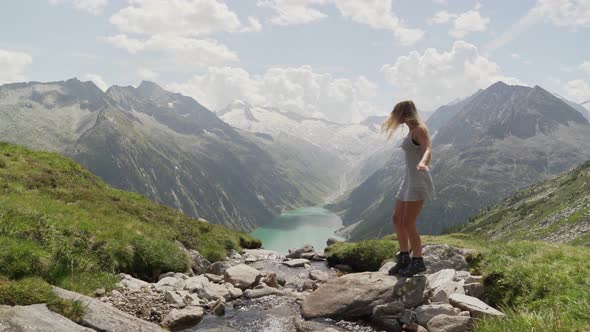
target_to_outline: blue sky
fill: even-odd
[[[74,77],[94,81],[102,88],[111,85],[137,85],[143,79],[152,80],[171,90],[190,95],[212,109],[220,109],[235,99],[243,99],[253,104],[273,106],[343,122],[357,121],[368,115],[387,113],[397,100],[411,98],[424,110],[432,110],[444,103],[465,96],[500,79],[516,84],[539,85],[578,102],[590,99],[590,0],[496,0],[480,1],[446,0],[73,0],[27,0],[4,2],[0,5],[0,83],[29,80],[52,81]]]

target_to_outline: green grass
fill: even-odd
[[[54,300],[55,296],[50,285],[42,279],[38,277],[32,277],[14,281],[10,281],[0,277],[0,305],[8,305],[12,306],[19,305],[24,306],[39,303],[46,303]]]
[[[228,249],[259,247],[260,242],[246,234],[190,218],[173,209],[156,204],[139,195],[111,188],[78,164],[54,153],[34,152],[18,146],[0,143],[0,156],[4,163],[0,170],[0,264],[0,274],[14,280],[34,276],[40,277],[51,283],[84,293],[90,293],[97,287],[111,288],[115,282],[113,275],[122,271],[145,279],[153,279],[163,272],[187,270],[188,259],[176,243],[181,243],[187,248],[196,250],[213,262],[224,258]]]

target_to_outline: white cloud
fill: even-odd
[[[118,28],[121,32],[129,34],[153,35],[162,34],[188,36],[207,36],[217,32],[235,32],[260,30],[260,23],[251,18],[248,25],[244,25],[237,16],[223,1],[213,0],[129,0],[128,6],[120,10],[110,18],[110,22]]]
[[[398,88],[397,93],[400,99],[414,99],[422,109],[430,110],[447,103],[459,97],[470,95],[480,88],[485,88],[494,83],[501,80],[510,84],[520,84],[519,80],[504,75],[497,64],[480,54],[477,47],[464,41],[456,41],[450,51],[440,51],[432,48],[426,49],[422,55],[415,50],[406,56],[399,57],[394,64],[383,65],[382,71],[389,82]]]
[[[542,21],[549,22],[557,26],[565,26],[574,28],[581,27],[590,27],[590,1],[586,0],[538,0],[536,4],[522,17],[518,20],[498,37],[484,47],[486,52],[493,51],[506,45],[536,24]]]
[[[21,52],[17,52],[5,50],[0,49],[0,68],[3,68],[0,71],[0,84],[18,82],[27,80],[23,72],[26,66],[32,63],[32,58],[29,54]]]
[[[85,74],[82,78],[83,81],[91,81],[99,88],[103,91],[106,91],[109,87],[109,86],[104,80],[101,75],[89,73]]]
[[[282,25],[305,24],[317,21],[328,16],[316,8],[311,7],[311,5],[323,4],[328,1],[323,0],[257,0],[257,6],[273,9],[274,14],[271,18],[271,23],[278,25]]]
[[[101,13],[104,8],[108,5],[108,0],[49,0],[49,3],[53,5],[58,5],[66,3],[71,4],[77,9],[91,13],[95,15]]]
[[[581,103],[590,100],[590,85],[581,79],[569,81],[564,86],[565,95],[573,101]]]
[[[433,3],[439,4],[446,5],[448,4],[448,0],[433,0]]]
[[[158,55],[160,60],[151,66],[159,70],[184,71],[188,68],[197,69],[239,61],[239,56],[225,45],[210,37],[213,33],[228,32],[234,33],[241,32],[259,31],[263,28],[261,24],[255,17],[248,17],[246,22],[242,22],[234,12],[221,0],[128,0],[128,6],[115,13],[109,20],[121,33],[104,38],[107,42],[115,47],[125,50],[132,54],[146,53]]]
[[[587,61],[583,63],[580,66],[580,68],[586,72],[588,74],[590,74],[590,61]]]
[[[137,39],[128,37],[125,35],[118,35],[105,38],[108,42],[115,47],[127,50],[130,54],[135,54],[139,52],[150,52],[160,54],[162,59],[160,66],[171,68],[178,67],[178,69],[185,70],[187,66],[201,67],[206,67],[212,65],[219,65],[228,62],[235,62],[239,60],[238,55],[226,46],[213,39],[198,39],[187,37],[176,36],[154,35],[147,39]]]
[[[416,42],[422,38],[425,33],[421,30],[407,27],[395,14],[392,7],[392,0],[372,0],[370,4],[362,1],[354,0],[258,0],[257,3],[259,7],[267,7],[273,9],[274,15],[271,19],[271,23],[283,25],[312,23],[328,16],[316,6],[332,4],[338,9],[342,16],[350,19],[354,22],[367,25],[374,29],[388,30],[392,31],[398,40],[404,45],[410,45]]]
[[[159,77],[158,73],[148,68],[142,67],[141,67],[137,69],[137,74],[141,80],[154,81]]]
[[[169,84],[167,88],[193,97],[211,109],[220,110],[234,100],[239,99],[247,101],[252,104],[257,105],[276,107],[310,116],[320,116],[333,121],[344,122],[357,121],[376,111],[371,99],[376,96],[378,87],[374,83],[362,76],[355,79],[337,78],[329,74],[317,73],[309,66],[300,67],[280,67],[268,69],[263,75],[251,75],[242,68],[228,67],[212,67],[204,74],[195,76],[186,82]]]
[[[486,31],[489,23],[490,19],[481,15],[479,11],[479,4],[476,8],[460,14],[449,13],[445,10],[437,12],[431,19],[431,22],[437,24],[442,24],[452,22],[452,27],[448,34],[457,39],[465,37],[468,33]]]

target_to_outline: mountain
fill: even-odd
[[[565,173],[527,188],[516,193],[476,215],[467,223],[456,226],[451,231],[472,234],[494,240],[500,240],[504,241],[516,239],[539,240],[577,244],[590,245],[590,161]]]
[[[454,107],[441,108],[436,113],[450,110],[455,113],[437,132],[433,139],[433,162],[432,171],[438,199],[427,203],[418,220],[418,227],[422,233],[437,234],[451,226],[464,222],[471,215],[520,189],[568,169],[590,159],[590,126],[587,119],[566,103],[540,87],[511,86],[498,82]],[[346,225],[351,226],[346,230],[352,239],[360,239],[378,237],[392,232],[391,215],[395,195],[402,179],[404,168],[401,152],[399,148],[389,162],[343,199],[329,208],[341,214]],[[440,117],[435,113],[429,121]]]
[[[199,217],[240,230],[250,230],[270,220],[284,210],[320,202],[336,185],[336,179],[330,182],[330,177],[315,179],[313,183],[305,178],[306,167],[317,169],[313,160],[310,165],[288,164],[280,156],[269,153],[263,138],[237,130],[221,120],[213,113],[191,98],[164,90],[154,83],[142,82],[137,88],[112,86],[105,94],[92,83],[73,79],[64,82],[42,83],[35,82],[4,85],[0,87],[0,139],[38,149],[57,152],[73,158],[108,183],[118,188],[138,192],[159,203],[174,207],[193,217]],[[320,166],[324,159],[317,162]]]
[[[388,156],[391,152],[392,143],[387,141],[385,136],[381,134],[380,126],[386,117],[370,117],[358,124],[341,124],[322,119],[303,116],[299,114],[270,107],[254,106],[238,99],[217,113],[222,120],[235,127],[249,132],[272,137],[281,136],[288,140],[307,142],[307,145],[316,147],[326,156],[333,161],[323,170],[326,175],[338,175],[342,183],[341,188],[334,196],[352,186],[361,182],[386,161],[386,157],[376,157],[384,154]]]

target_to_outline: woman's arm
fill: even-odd
[[[427,132],[424,128],[418,127],[415,131],[415,140],[419,143],[423,156],[421,160],[417,166],[417,171],[425,171],[429,170],[429,167],[431,159],[431,142]]]

